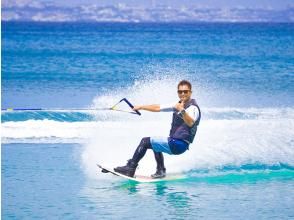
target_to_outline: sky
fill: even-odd
[[[127,0],[123,1],[119,0],[67,0],[63,1],[57,0],[2,0],[2,15],[1,20],[6,21],[27,21],[60,22],[90,21],[95,22],[294,22],[294,0],[159,0]]]
[[[60,6],[75,6],[91,4],[100,5],[98,6],[113,5],[124,4],[132,6],[137,6],[150,7],[158,5],[168,5],[174,7],[178,7],[185,6],[187,7],[192,6],[214,8],[231,8],[235,7],[254,8],[276,9],[277,10],[285,9],[294,6],[294,0],[123,0],[125,1],[117,0],[67,0],[63,1],[57,0],[38,0],[41,2],[51,2],[55,5]],[[2,2],[28,2],[31,0],[2,0]]]

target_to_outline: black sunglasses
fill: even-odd
[[[189,94],[187,93],[191,91],[189,90],[179,90],[177,91],[179,95],[180,94],[184,93],[185,94]]]

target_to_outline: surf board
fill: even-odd
[[[135,177],[130,177],[117,172],[112,168],[110,168],[97,164],[97,165],[101,170],[104,173],[110,173],[117,176],[133,181],[138,182],[144,183],[153,182],[167,181],[183,179],[185,178],[185,175],[181,174],[168,174],[166,177],[162,178],[157,178],[155,179],[150,176],[138,175],[133,176]]]

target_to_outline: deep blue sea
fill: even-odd
[[[44,111],[1,111],[1,159],[2,219],[248,219],[294,219],[294,211],[294,25],[290,23],[172,23],[152,24],[116,23],[58,23],[2,22],[2,47],[1,102],[2,108],[42,108]],[[109,174],[101,174],[95,163],[104,164],[111,167],[124,164],[132,155],[141,138],[147,136],[168,136],[172,114],[143,112],[141,116],[121,112],[96,109],[111,107],[124,97],[134,104],[177,103],[177,83],[182,79],[189,79],[192,84],[193,96],[198,102],[202,110],[202,119],[195,141],[190,146],[190,150],[179,156],[165,155],[167,173],[184,173],[185,179],[155,183],[134,183]],[[148,152],[140,163],[137,173],[150,175],[156,167],[152,152]],[[125,110],[127,106],[119,106]]]

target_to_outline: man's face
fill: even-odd
[[[178,88],[178,95],[182,103],[183,102],[185,103],[190,100],[192,93],[192,92],[188,86],[189,85],[180,85]]]

